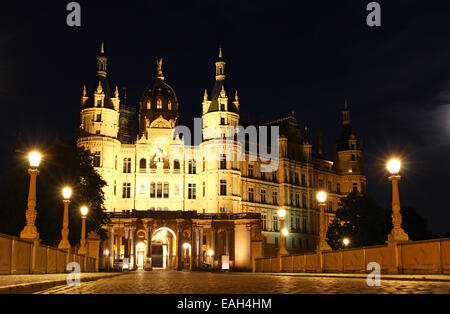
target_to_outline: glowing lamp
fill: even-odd
[[[280,218],[284,218],[286,214],[286,211],[284,209],[280,209],[279,211],[278,209],[278,215]]]
[[[214,252],[213,251],[211,248],[208,252],[209,256],[212,257]]]
[[[394,175],[399,173],[401,164],[400,160],[396,159],[390,159],[387,164],[387,168],[390,173]]]
[[[327,193],[323,191],[319,191],[316,196],[319,203],[325,203],[327,199]]]
[[[88,208],[86,206],[82,206],[84,207],[81,207],[80,211],[81,209],[81,212],[82,216],[86,216],[88,212]]]
[[[105,249],[104,254],[106,256],[110,255],[109,254],[109,250],[107,249]]]
[[[287,229],[285,228],[284,227],[281,231],[284,236],[286,237],[288,234],[289,233]]]
[[[69,200],[71,196],[72,192],[71,188],[67,187],[64,187],[62,191],[64,199]]]
[[[40,153],[34,151],[34,152],[29,153],[28,158],[29,158],[29,162],[31,167],[36,168],[39,166],[41,159],[41,154],[38,154]]]
[[[346,246],[348,246],[350,242],[351,241],[347,238],[344,238],[343,240],[343,244]]]

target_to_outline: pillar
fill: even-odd
[[[135,262],[135,231],[136,227],[132,226],[131,228],[130,226],[130,238],[131,242],[130,259],[130,268],[134,268],[133,269],[136,267]]]
[[[182,252],[183,248],[182,239],[182,220],[177,220],[177,228],[176,233],[177,237],[176,252],[176,268],[177,270],[181,270],[182,268]]]
[[[110,239],[109,248],[109,266],[112,270],[113,266],[114,258],[114,226],[110,226],[109,229],[109,241]]]
[[[145,264],[145,270],[149,271],[152,270],[152,243],[153,225],[153,220],[149,220],[151,221],[147,222],[147,254]]]
[[[213,252],[213,255],[211,263],[211,267],[214,268],[215,266],[215,262],[216,250],[215,246],[216,236],[216,229],[215,227],[211,227],[211,243],[210,245]]]

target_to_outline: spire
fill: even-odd
[[[101,44],[100,54],[97,58],[97,72],[98,76],[101,76],[106,77],[107,71],[107,59],[104,55],[104,47],[103,40]]]
[[[226,92],[223,84],[222,87],[220,94],[220,97],[226,97]]]
[[[116,84],[115,92],[114,96],[115,94],[115,98],[118,98],[119,96],[118,86]]]
[[[103,88],[100,81],[99,82],[99,83],[97,87],[96,92],[98,94],[103,93]]]
[[[82,95],[84,97],[86,97],[86,86],[84,83]]]
[[[342,112],[343,125],[349,125],[350,123],[350,111],[348,105],[347,99],[345,99],[344,110]]]
[[[221,47],[219,47],[219,58],[217,62],[215,63],[216,67],[216,80],[224,80],[225,78],[225,66],[226,64],[224,60],[223,62],[222,56],[223,56]]]
[[[220,45],[219,48],[219,59],[222,59],[222,50]]]
[[[205,89],[204,96],[204,100],[208,100],[208,96],[207,89]]]
[[[238,101],[239,100],[238,93],[237,89],[236,88],[235,95],[235,101]]]
[[[162,58],[158,60],[158,58],[156,59],[157,65],[157,78],[164,80],[164,77],[162,71],[162,64],[163,58]]]

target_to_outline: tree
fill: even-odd
[[[73,190],[69,210],[69,240],[72,246],[79,244],[81,229],[81,216],[80,209],[81,205],[87,205],[89,209],[86,225],[86,231],[95,230],[103,239],[107,236],[101,227],[109,222],[104,212],[104,194],[102,190],[106,183],[95,170],[92,165],[92,155],[82,148],[77,147],[75,143],[66,143],[56,140],[46,145],[47,149],[43,154],[42,162],[39,168],[40,173],[37,178],[37,203],[36,207],[37,213],[36,225],[42,242],[49,245],[57,245],[61,238],[61,232],[63,213],[63,207],[61,190],[66,185],[70,186]],[[25,225],[25,212],[27,208],[27,201],[29,184],[28,163],[24,147],[15,150],[12,160],[12,165],[1,178],[0,217],[5,218],[0,220],[0,232],[18,236]]]
[[[431,233],[427,228],[428,222],[426,218],[422,217],[414,207],[405,207],[401,208],[402,220],[402,226],[405,231],[409,236],[410,240],[416,241],[430,239],[437,237]]]
[[[374,199],[367,195],[364,195],[354,192],[341,199],[340,207],[335,213],[335,218],[328,228],[327,235],[329,245],[334,249],[339,249],[343,247],[342,240],[347,237],[350,238],[350,247],[357,247],[384,244],[391,229],[390,217],[388,211],[379,206]]]

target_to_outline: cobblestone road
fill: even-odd
[[[143,293],[168,294],[230,294],[272,294],[337,293],[361,294],[384,293],[441,293],[450,294],[450,282],[411,281],[393,280],[381,280],[381,287],[368,287],[365,279],[351,278],[296,277],[292,276],[281,276],[260,274],[238,273],[179,272],[171,271],[153,271],[151,272],[135,272],[84,283],[77,287],[61,286],[38,292],[48,294],[59,293],[80,294],[139,294]]]

